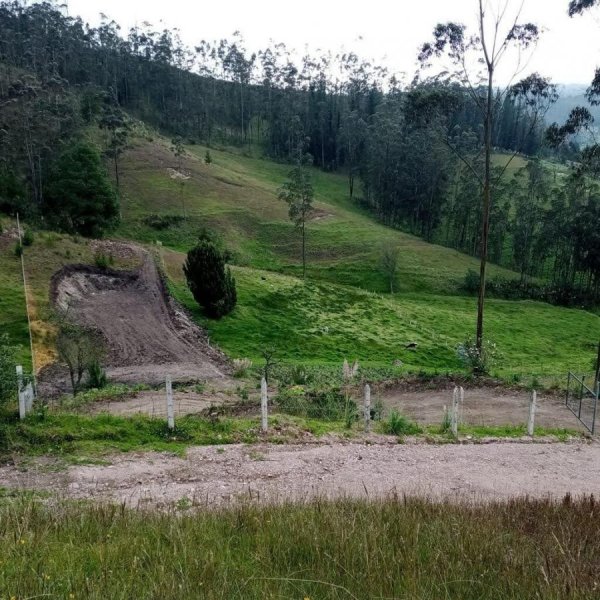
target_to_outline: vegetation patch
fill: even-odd
[[[223,599],[305,598],[329,600],[392,598],[533,599],[596,598],[600,531],[599,505],[592,497],[574,501],[567,497],[562,503],[545,500],[517,499],[504,503],[481,505],[435,503],[407,498],[394,498],[378,501],[342,500],[268,506],[243,506],[215,511],[193,509],[197,504],[183,497],[169,513],[125,509],[121,506],[47,502],[38,498],[0,497],[0,541],[3,551],[0,587],[7,597],[106,598],[136,598]]]

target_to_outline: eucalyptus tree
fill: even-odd
[[[303,279],[306,275],[306,224],[312,211],[312,205],[314,198],[314,192],[308,167],[311,157],[298,149],[297,155],[296,164],[289,174],[288,179],[281,187],[278,194],[279,199],[284,201],[288,204],[289,210],[289,217],[297,230],[301,232],[302,246],[302,267]]]
[[[434,60],[448,59],[450,64],[447,70],[447,80],[457,84],[467,91],[477,109],[478,119],[483,131],[482,139],[470,155],[460,152],[448,139],[448,145],[479,181],[482,192],[482,209],[480,233],[480,273],[476,333],[476,344],[479,352],[483,351],[484,314],[490,221],[493,193],[496,182],[492,174],[493,133],[497,117],[499,104],[508,96],[522,99],[525,107],[532,115],[531,124],[538,123],[557,96],[555,86],[537,74],[531,75],[518,83],[499,89],[498,71],[505,58],[515,49],[518,60],[510,81],[515,79],[522,73],[523,67],[520,61],[524,51],[535,45],[539,36],[539,28],[533,23],[519,23],[524,2],[518,1],[516,10],[511,10],[511,0],[477,0],[477,27],[471,35],[464,25],[452,22],[438,25],[433,32],[433,41],[423,45],[419,57],[422,70],[431,67]],[[473,154],[484,156],[483,174],[479,174],[473,167]],[[502,174],[518,151],[504,164]]]
[[[129,120],[126,114],[116,106],[107,106],[98,123],[100,129],[107,131],[105,154],[113,163],[116,188],[118,194],[120,194],[120,178],[119,159],[127,148],[131,127]]]

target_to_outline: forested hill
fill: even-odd
[[[98,109],[99,95],[107,95],[103,100],[134,113],[141,119],[170,134],[209,144],[260,144],[268,155],[285,160],[305,141],[316,165],[329,170],[344,167],[353,172],[364,168],[372,118],[383,104],[396,105],[402,95],[397,81],[382,68],[349,53],[336,56],[305,56],[298,65],[284,44],[273,45],[253,54],[247,52],[240,38],[201,43],[194,50],[184,46],[175,31],[136,28],[124,33],[114,21],[106,21],[97,28],[89,28],[80,19],[67,16],[54,4],[43,2],[27,6],[17,1],[0,3],[0,61],[35,74],[44,90],[71,87],[85,93],[85,118]],[[508,149],[520,149],[532,155],[540,146],[541,126],[532,132],[524,144],[522,138],[530,126],[520,106],[509,98],[504,104],[495,133],[494,145]],[[472,103],[464,93],[452,117],[451,126],[464,134],[478,131]],[[22,93],[19,75],[6,69],[3,95]]]
[[[385,70],[349,52],[338,56],[305,56],[298,65],[285,45],[274,45],[254,54],[247,53],[239,36],[186,49],[175,31],[137,28],[125,33],[111,20],[94,29],[48,2],[27,5],[17,1],[0,4],[0,211],[20,214],[54,228],[95,236],[118,221],[119,209],[109,190],[100,183],[94,151],[78,146],[84,130],[102,131],[96,142],[110,162],[118,193],[120,157],[128,151],[132,126],[145,123],[173,140],[173,165],[180,165],[185,144],[203,144],[209,148],[233,146],[283,162],[290,162],[299,154],[310,157],[315,167],[344,174],[349,198],[367,209],[384,223],[473,255],[479,254],[482,214],[478,177],[484,162],[473,159],[471,170],[464,167],[459,155],[476,156],[483,140],[476,95],[455,84],[429,80],[404,89]],[[600,244],[593,228],[600,212],[597,185],[582,173],[567,173],[540,159],[528,164],[510,153],[543,156],[544,114],[532,114],[530,98],[509,93],[496,98],[493,138],[498,155],[508,150],[509,157],[495,165],[494,199],[490,222],[489,254],[492,261],[518,271],[525,286],[533,277],[548,281],[553,289],[535,297],[561,297],[581,305],[579,289],[595,299],[600,293]],[[85,164],[93,171],[102,206],[80,216],[68,211],[81,209],[77,193],[65,195],[65,185],[74,186],[69,176]]]

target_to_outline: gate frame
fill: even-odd
[[[596,380],[595,383],[595,391],[591,390],[585,383],[585,375],[579,377],[569,370],[568,377],[565,404],[566,406],[589,432],[593,435],[595,434],[595,430],[598,402],[600,394],[600,381]],[[593,409],[592,413],[591,426],[581,418],[581,414],[584,391],[587,391],[593,399]],[[571,394],[571,381],[579,385],[579,405],[577,411],[572,407],[570,402]]]

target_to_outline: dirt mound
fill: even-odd
[[[203,331],[193,323],[185,311],[169,297],[152,257],[147,253],[142,253],[142,266],[134,271],[117,271],[109,269],[100,269],[87,265],[68,265],[53,276],[51,283],[51,298],[54,305],[68,312],[78,322],[98,330],[105,340],[107,351],[106,361],[108,378],[117,382],[160,384],[169,373],[175,381],[206,380],[224,380],[228,371],[226,357],[210,346]]]

